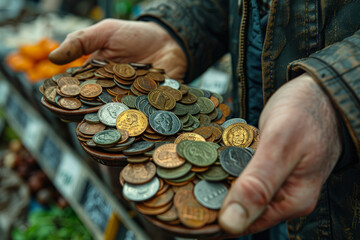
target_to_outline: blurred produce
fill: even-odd
[[[56,74],[63,72],[67,69],[71,67],[80,66],[84,63],[87,57],[83,57],[76,60],[68,64],[64,65],[58,65],[51,63],[48,59],[48,54],[59,46],[59,42],[53,40],[48,38],[44,38],[38,42],[34,44],[25,44],[19,47],[18,51],[8,54],[6,58],[6,63],[13,71],[18,72],[24,72],[31,83],[38,82],[51,77]]]

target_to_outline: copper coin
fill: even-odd
[[[197,97],[194,94],[188,93],[184,95],[183,95],[182,99],[180,101],[181,103],[186,104],[192,104],[196,102],[197,101]]]
[[[196,133],[184,133],[180,134],[175,140],[174,143],[176,144],[184,140],[197,141],[205,142],[206,141],[204,137]]]
[[[173,190],[170,187],[167,191],[160,195],[156,196],[153,198],[149,200],[143,202],[144,205],[148,207],[154,208],[161,207],[167,204],[172,201],[174,194]]]
[[[222,131],[218,128],[213,126],[209,126],[210,130],[211,128],[212,135],[214,135],[215,139],[215,141],[220,139],[222,137],[223,131]]]
[[[106,65],[105,64],[104,69],[106,72],[114,74],[113,70],[113,66],[116,64],[110,63]]]
[[[221,118],[219,120],[212,122],[220,125],[225,122],[226,118],[225,119],[224,113]]]
[[[173,96],[170,94],[161,90],[157,89],[156,89],[148,93],[148,99],[151,105],[158,109],[163,110],[170,110],[174,108],[176,104],[176,102]]]
[[[148,126],[148,120],[146,116],[141,112],[137,110],[127,110],[118,115],[118,116],[116,120],[116,125],[117,129],[121,129],[126,130],[129,132],[129,136],[138,136],[143,133]]]
[[[151,73],[150,71],[147,75],[150,79],[151,79],[158,82],[163,82],[165,79],[164,75],[158,72],[152,72],[150,68]]]
[[[215,107],[218,107],[219,105],[219,101],[216,97],[212,96],[211,95],[210,99],[214,104]]]
[[[102,93],[102,87],[98,84],[87,84],[81,88],[80,95],[87,98],[94,98],[98,96]]]
[[[94,72],[97,74],[99,74],[107,78],[113,78],[113,74],[107,72],[107,70],[106,72],[104,68],[99,68]]]
[[[171,208],[172,204],[170,201],[168,204],[158,208],[152,208],[148,207],[143,204],[137,204],[135,205],[138,211],[143,214],[150,215],[157,215],[161,214],[165,212],[169,209]]]
[[[179,225],[181,223],[179,219],[175,220],[166,222],[167,224],[172,225]]]
[[[158,89],[162,90],[170,94],[174,97],[175,101],[178,101],[182,99],[182,94],[180,90],[175,89],[168,86],[159,86]]]
[[[123,89],[117,86],[115,86],[115,87],[107,89],[109,91],[110,91],[115,94],[115,96],[120,94],[123,95],[124,95],[128,94],[129,90]]]
[[[153,157],[153,161],[159,166],[165,168],[176,168],[186,163],[185,159],[179,156],[176,151],[176,144],[168,143],[170,144],[165,144],[157,148],[154,152]]]
[[[235,123],[226,128],[223,133],[222,137],[223,141],[226,146],[233,146],[245,148],[250,146],[253,140],[254,134],[253,130],[250,127],[250,126],[244,123]]]
[[[207,126],[202,126],[204,127],[200,127],[194,130],[193,132],[198,134],[205,138],[205,139],[209,138],[212,134],[211,128]]]
[[[177,191],[174,196],[173,201],[173,202],[176,208],[179,208],[185,201],[190,200],[196,200],[194,195],[193,193],[193,189],[184,189]]]
[[[219,108],[223,114],[225,118],[229,116],[231,112],[231,110],[229,106],[225,104],[221,103],[219,106]]]
[[[74,77],[80,80],[88,79],[94,76],[94,74],[93,70],[88,70],[90,71],[83,72],[76,75]]]
[[[136,74],[135,70],[131,65],[127,64],[116,64],[113,66],[113,70],[116,75],[120,77],[128,78],[132,77]]]
[[[71,84],[73,85],[66,85],[68,84],[64,85],[60,88],[61,93],[62,93],[66,95],[71,97],[75,97],[75,96],[79,95],[80,91],[80,87],[77,85]]]
[[[136,69],[136,72],[137,76],[142,76],[146,75],[149,71],[144,69]]]
[[[117,129],[117,131],[121,133],[121,137],[119,141],[118,140],[118,144],[119,144],[123,143],[127,141],[129,137],[129,132],[127,130],[121,129]]]
[[[100,123],[96,124],[92,124],[85,122],[83,122],[79,127],[79,131],[84,134],[89,135],[93,135],[101,131],[105,130],[106,126],[104,124]]]
[[[95,82],[101,86],[101,87],[106,88],[110,88],[115,86],[117,85],[113,82],[115,81],[109,80],[98,80]]]
[[[200,228],[204,226],[205,226],[208,221],[209,215],[207,209],[202,206],[195,200],[187,200],[177,208],[179,217],[181,223],[188,227],[193,228]]]
[[[63,108],[71,110],[79,109],[80,108],[82,104],[78,99],[74,98],[61,98],[58,102]]]
[[[167,191],[170,187],[170,185],[166,184],[160,177],[159,180],[161,179],[163,183],[163,185],[156,194],[156,196],[160,195]]]
[[[125,168],[123,168],[120,173],[119,178],[120,183],[122,187],[124,186],[125,182],[125,181],[123,177],[123,172]]]
[[[57,82],[57,83],[60,88],[65,85],[80,85],[80,83],[78,79],[73,77],[61,77]]]
[[[163,213],[156,216],[156,218],[162,221],[167,222],[174,221],[178,219],[178,216],[177,211],[174,205],[172,205],[172,207],[170,209]]]
[[[134,82],[134,84],[137,83],[140,88],[145,91],[148,92],[157,88],[157,85],[155,81],[145,76],[141,77],[137,77]]]
[[[207,224],[210,224],[216,221],[218,216],[219,211],[210,209],[207,208],[208,214],[209,214]]]
[[[149,163],[145,163],[133,164],[129,163],[124,169],[123,173],[123,177],[125,181],[131,184],[142,184],[148,182],[155,176],[156,172],[156,166],[151,162],[147,162]]]
[[[133,79],[124,79],[119,77],[115,75],[114,76],[114,80],[118,83],[124,85],[129,86],[133,84]]]
[[[41,86],[39,87],[39,91],[43,96],[45,93],[45,91],[43,86]]]
[[[209,166],[205,167],[200,167],[193,165],[191,169],[192,173],[193,172],[199,173],[207,171],[209,168]]]
[[[183,186],[192,181],[196,178],[196,175],[192,175],[194,176],[189,179],[183,182],[175,182],[165,179],[164,178],[164,182],[165,182],[170,185],[172,186],[176,186],[178,187]]]
[[[193,190],[194,186],[195,185],[191,182],[187,183],[186,185],[180,186],[172,186],[172,188],[175,193],[183,190]]]

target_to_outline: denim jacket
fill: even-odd
[[[273,0],[267,25],[261,58],[263,99],[264,104],[274,92],[285,83],[304,72],[309,72],[329,97],[342,121],[348,141],[344,142],[344,151],[342,160],[329,177],[324,185],[316,208],[310,215],[288,221],[289,238],[294,239],[360,239],[360,168],[359,164],[360,146],[360,0]],[[246,118],[248,114],[248,92],[246,80],[246,36],[249,24],[249,0],[161,0],[155,2],[141,15],[139,19],[152,19],[160,23],[179,43],[183,48],[187,57],[188,69],[185,80],[189,81],[198,76],[225,53],[230,51],[232,55],[233,77],[233,99],[239,116]]]

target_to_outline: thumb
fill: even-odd
[[[112,33],[111,29],[113,29],[113,19],[108,19],[100,22],[87,28],[68,34],[65,40],[61,44],[58,48],[51,52],[48,57],[50,61],[56,64],[62,65],[70,62],[80,57],[91,53],[99,49],[103,48],[111,33]]]
[[[255,154],[245,169],[233,184],[223,203],[219,216],[219,223],[223,229],[232,234],[239,234],[244,232],[265,210],[273,198],[275,194],[285,181],[292,171],[300,159],[296,160],[292,153],[283,154],[284,151],[278,151],[274,150],[274,142],[280,142],[279,138],[275,138],[274,131],[282,124],[270,124],[276,126],[267,126],[263,129],[259,145]],[[284,148],[288,144],[285,137],[282,141]]]

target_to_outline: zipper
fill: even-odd
[[[239,94],[240,112],[240,117],[245,119],[247,114],[247,110],[246,107],[247,103],[246,94],[246,87],[245,66],[245,53],[246,31],[247,26],[248,10],[248,4],[246,0],[242,0],[242,17],[240,25],[239,38],[238,62],[237,68],[237,72],[240,88]]]

